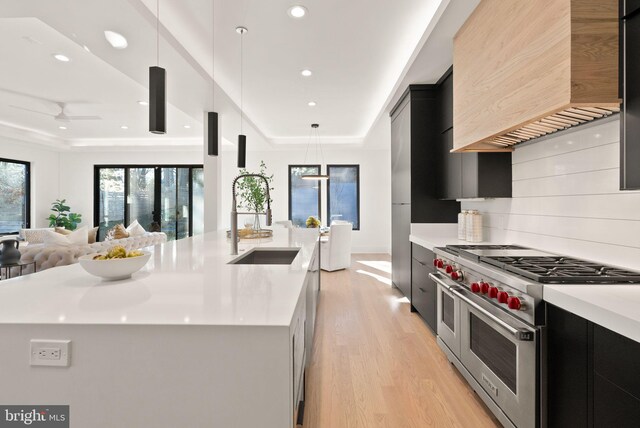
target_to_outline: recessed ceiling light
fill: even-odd
[[[304,6],[298,5],[294,5],[288,9],[288,13],[291,17],[296,18],[301,18],[305,16],[307,12],[307,10]]]
[[[146,101],[140,100],[141,101],[137,101],[138,104],[142,106],[147,106],[150,104]]]
[[[301,75],[305,77],[308,77],[312,75],[313,74],[311,70],[305,69],[301,71]]]
[[[128,44],[127,40],[122,34],[109,30],[104,31],[104,35],[106,39],[113,48],[118,49],[123,49],[127,48]]]
[[[124,125],[123,124],[120,128],[124,130],[128,129],[128,126]]]
[[[57,53],[58,54],[53,54],[53,57],[57,60],[63,62],[69,62],[70,60],[70,58],[65,55]]]
[[[89,46],[83,45],[83,48],[86,52],[91,53],[91,50],[87,47]]]
[[[58,128],[61,130],[67,130],[67,127],[65,126],[59,126]]]
[[[313,107],[314,107],[318,104],[316,102],[312,101],[311,100],[308,104],[308,106]]]
[[[182,126],[186,129],[190,129],[191,127],[191,126],[187,124]]]

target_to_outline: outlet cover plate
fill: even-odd
[[[30,342],[30,366],[47,366],[68,367],[70,364],[70,350],[71,340],[50,340],[32,339]]]

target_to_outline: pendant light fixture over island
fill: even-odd
[[[244,36],[248,31],[246,27],[238,26],[235,31],[240,35],[240,108],[240,133],[238,136],[238,153],[237,168],[246,168],[246,135],[243,135],[243,65],[243,40]]]
[[[312,174],[302,175],[300,179],[307,180],[328,180],[329,176],[326,174],[321,174],[322,164],[324,164],[324,158],[322,148],[320,144],[320,140],[318,128],[319,128],[319,124],[315,123],[311,125],[312,130],[311,134],[305,155],[305,160],[303,164],[306,165],[307,163],[307,155],[313,139],[315,133],[316,145],[316,158],[319,158],[321,161],[319,174]]]
[[[156,33],[157,66],[151,66],[149,69],[149,132],[156,134],[166,134],[166,70],[159,66],[159,27],[160,17],[159,6],[160,0],[157,0],[156,23]]]

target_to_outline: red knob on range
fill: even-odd
[[[444,267],[444,263],[443,260],[439,259],[437,261],[437,266],[438,268],[442,268]]]
[[[513,296],[508,298],[507,302],[509,309],[516,310],[520,310],[521,308],[521,302],[519,298],[517,297],[513,297]]]
[[[436,258],[436,259],[433,260],[433,264],[436,268],[438,265],[439,261],[440,260]]]
[[[462,271],[453,271],[451,274],[451,278],[454,280],[460,280],[463,278],[463,274]]]
[[[499,291],[500,290],[496,287],[489,287],[488,294],[489,297],[492,298],[497,298]]]
[[[509,297],[508,293],[504,291],[500,291],[497,296],[498,302],[501,303],[507,303],[509,298]]]
[[[475,293],[479,293],[481,288],[479,284],[475,282],[471,284],[471,291]]]
[[[486,294],[488,293],[490,288],[489,284],[484,282],[480,282],[479,284],[480,286],[480,290],[482,294]]]
[[[451,274],[453,271],[453,266],[451,265],[446,265],[445,268],[445,270],[447,274]]]

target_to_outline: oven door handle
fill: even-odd
[[[504,329],[518,341],[533,341],[535,337],[535,331],[527,329],[514,327],[491,313],[481,306],[467,297],[458,290],[460,286],[455,282],[453,286],[446,283],[445,281],[449,278],[440,278],[445,275],[438,272],[437,274],[429,274],[430,278],[453,294],[454,296],[463,301],[494,323],[498,325]]]

